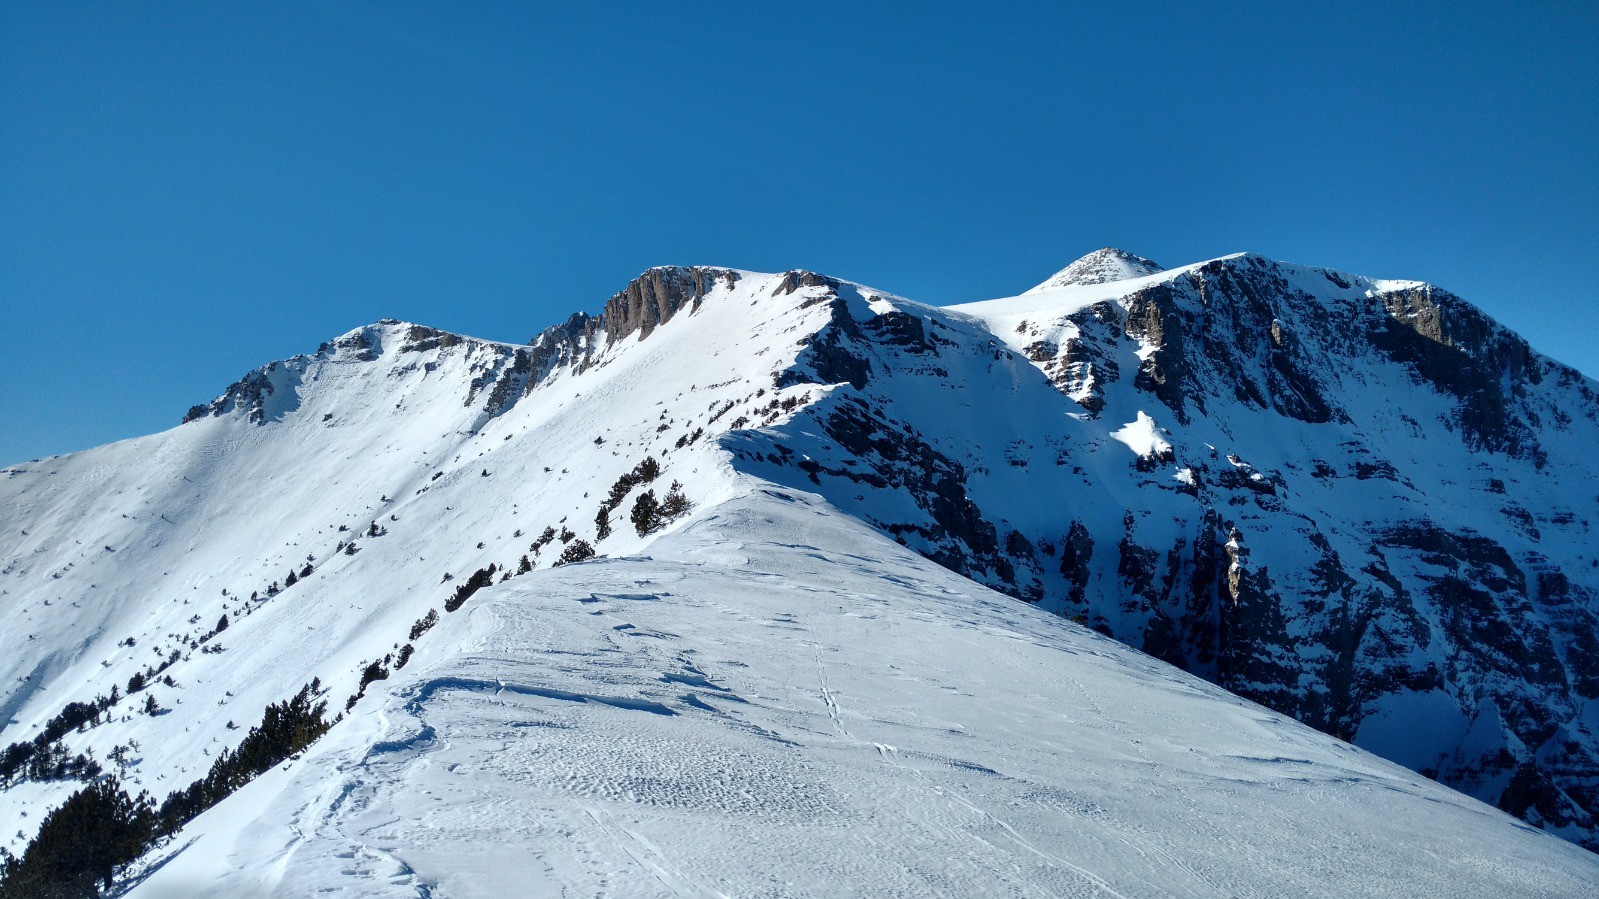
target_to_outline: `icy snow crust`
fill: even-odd
[[[273,773],[191,825],[132,897],[303,895],[332,889],[349,895],[886,896],[1247,896],[1584,895],[1599,872],[1595,857],[1396,766],[1234,697],[1109,640],[971,584],[899,548],[807,495],[769,488],[733,500],[641,555],[589,563],[516,580],[451,617],[418,664],[389,685],[381,707],[339,727],[299,763]]]
[[[406,643],[408,629],[477,568],[530,558],[536,571],[483,591],[419,640],[410,666],[377,683],[320,745],[206,814],[161,853],[136,895],[293,894],[336,886],[358,894],[809,894],[1236,895],[1414,893],[1579,895],[1599,874],[1593,858],[1477,803],[940,568],[894,545],[888,525],[938,530],[924,500],[905,484],[846,477],[895,447],[854,455],[829,430],[839,414],[889,408],[911,438],[970,472],[969,498],[1007,529],[1036,533],[1069,517],[1112,526],[1140,501],[1164,514],[1133,464],[1163,465],[1161,450],[1232,452],[1227,428],[1202,421],[1175,439],[1168,410],[1124,384],[1112,387],[1105,421],[1064,413],[1058,391],[1027,357],[1018,325],[1072,330],[1065,316],[1181,270],[941,311],[831,278],[714,270],[713,285],[649,333],[585,334],[545,366],[519,367],[518,348],[388,321],[353,331],[317,352],[261,368],[194,421],[168,432],[0,471],[0,685],[0,744],[29,738],[67,702],[89,700],[175,652],[154,718],[125,698],[112,721],[65,740],[100,759],[136,739],[123,781],[160,798],[195,779],[273,703],[320,677],[332,714],[355,690],[360,667]],[[628,523],[631,490],[598,540],[594,512],[615,481],[648,454],[663,463],[656,494],[678,479],[697,508],[656,536],[640,537]],[[0,841],[15,852],[76,784],[25,782],[0,792]],[[822,349],[875,317],[905,332],[861,353],[870,379]],[[549,571],[562,542],[530,551],[546,526],[595,543],[608,560]],[[1496,746],[1498,718],[1458,711],[1457,731],[1439,738]],[[1315,438],[1290,427],[1248,457],[1292,456]],[[1350,485],[1349,504],[1393,503],[1387,481]],[[265,587],[310,562],[315,572],[269,599]],[[1145,513],[1143,535],[1178,533],[1169,516]],[[202,652],[195,640],[226,612],[232,624]],[[925,554],[939,549],[909,529],[900,537]],[[1272,548],[1270,532],[1247,531],[1249,546]],[[1354,280],[1350,297],[1389,283]],[[1436,696],[1413,703],[1440,715]]]

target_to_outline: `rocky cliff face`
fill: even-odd
[[[1078,620],[1327,732],[1355,741],[1591,847],[1599,845],[1599,748],[1593,648],[1599,644],[1599,604],[1591,525],[1599,484],[1588,462],[1599,428],[1593,381],[1546,357],[1457,297],[1422,283],[1378,281],[1240,255],[1162,273],[1134,267],[1125,279],[1056,279],[1021,298],[943,310],[869,302],[846,288],[834,290],[834,315],[789,375],[843,386],[799,418],[828,438],[824,446],[798,453],[799,425],[738,447],[754,471],[816,489],[932,559],[985,583]],[[1103,252],[1066,270],[1103,272]]]
[[[593,362],[595,355],[608,345],[617,343],[636,333],[641,341],[687,306],[692,312],[716,284],[731,288],[740,278],[739,272],[717,268],[668,266],[648,269],[605,303],[602,313],[593,316],[578,312],[561,324],[550,327],[531,340],[531,369],[540,378],[563,365],[580,371]]]

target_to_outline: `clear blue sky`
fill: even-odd
[[[207,3],[5,3],[0,19],[0,465],[165,429],[248,370],[385,316],[498,339],[522,340],[576,309],[594,310],[641,269],[660,263],[719,264],[772,272],[804,266],[937,304],[1016,293],[1094,248],[1115,244],[1171,266],[1241,250],[1380,276],[1426,278],[1468,297],[1559,359],[1599,373],[1592,335],[1599,326],[1599,5],[1592,3],[1102,4],[849,4]]]

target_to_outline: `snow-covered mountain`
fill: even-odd
[[[1028,294],[1045,292],[1078,285],[1094,285],[1128,280],[1161,272],[1161,267],[1151,260],[1114,248],[1105,248],[1080,258],[1045,281],[1027,291]]]
[[[1595,387],[1443,290],[1237,256],[1172,269],[1110,249],[1086,257],[1021,297],[939,309],[806,271],[769,275],[714,268],[652,268],[605,305],[513,346],[386,320],[250,374],[167,433],[8,468],[0,488],[3,745],[57,732],[71,702],[95,712],[52,744],[64,759],[83,752],[157,800],[201,777],[266,709],[311,682],[343,719],[309,752],[219,803],[148,860],[136,895],[298,893],[335,885],[380,894],[618,893],[973,893],[1171,895],[1422,892],[1582,894],[1599,861],[1412,774],[1076,627],[1070,619],[1579,843],[1599,846],[1599,583],[1586,519],[1599,491],[1583,452],[1599,434]],[[5,841],[20,853],[43,816],[82,784],[21,774],[0,793]]]

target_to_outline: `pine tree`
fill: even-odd
[[[452,612],[458,609],[474,593],[492,583],[493,576],[497,569],[497,565],[491,564],[485,568],[477,571],[463,584],[458,588],[454,596],[445,602],[444,607],[446,612]]]
[[[408,640],[415,641],[433,627],[438,621],[438,612],[434,609],[430,609],[426,615],[422,618],[413,623],[408,636]]]
[[[660,466],[657,460],[652,456],[648,456],[635,468],[634,473],[638,483],[648,483],[656,479],[660,473]]]
[[[146,794],[130,798],[114,775],[75,792],[59,807],[46,816],[34,838],[20,858],[6,857],[0,887],[0,896],[98,897],[97,885],[112,888],[117,868],[140,857],[153,839],[155,826],[153,804]]]
[[[289,700],[268,707],[259,726],[252,728],[239,746],[230,751],[224,750],[205,777],[168,796],[159,809],[157,831],[169,835],[191,819],[264,772],[312,743],[332,726],[325,718],[326,703],[312,703],[314,689],[307,685]]]
[[[558,566],[580,562],[595,558],[596,553],[593,547],[586,541],[579,538],[571,541],[554,564]]]
[[[662,521],[670,521],[688,512],[692,505],[684,494],[681,482],[673,481],[661,506],[660,512]]]
[[[660,520],[661,508],[653,490],[647,490],[636,499],[629,518],[640,536],[645,536],[660,528]]]

